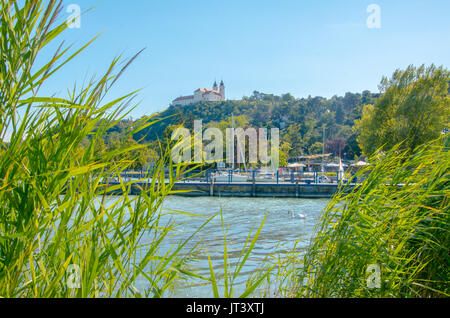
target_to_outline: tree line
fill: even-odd
[[[159,149],[168,146],[173,129],[182,126],[192,130],[194,120],[202,120],[204,127],[216,127],[222,130],[231,128],[232,115],[235,121],[235,128],[280,128],[281,163],[287,163],[287,159],[307,155],[321,154],[323,150],[327,153],[346,159],[357,159],[364,155],[369,155],[379,148],[386,150],[403,140],[405,149],[413,149],[425,142],[439,136],[442,130],[450,126],[449,81],[449,71],[443,67],[423,65],[419,67],[410,66],[404,70],[396,70],[391,78],[385,77],[381,80],[379,93],[373,93],[367,90],[360,93],[347,92],[344,96],[296,98],[290,94],[276,95],[254,91],[251,96],[245,96],[240,100],[230,100],[213,103],[199,103],[186,106],[171,105],[163,112],[152,115],[155,123],[131,136],[121,142],[148,144],[148,150],[140,149],[140,165],[145,161],[155,156]],[[105,147],[116,146],[121,136],[136,122],[130,119],[121,121],[112,129],[108,131],[105,137]]]

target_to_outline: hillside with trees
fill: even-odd
[[[281,142],[289,145],[289,158],[304,155],[317,154],[322,152],[323,132],[325,128],[326,151],[351,159],[361,154],[353,127],[356,120],[361,118],[363,105],[374,103],[378,95],[365,90],[362,94],[347,93],[342,97],[335,96],[329,99],[321,97],[312,97],[297,99],[290,94],[280,96],[262,93],[256,91],[249,97],[244,97],[240,100],[229,100],[218,103],[202,103],[185,106],[171,106],[165,111],[157,114],[158,122],[134,135],[134,139],[151,143],[158,139],[163,141],[170,137],[172,130],[180,125],[193,130],[193,120],[202,120],[204,127],[231,127],[231,117],[235,117],[235,127],[276,128],[280,128]]]
[[[389,150],[394,144],[405,140],[405,147],[411,149],[438,136],[442,130],[450,126],[449,81],[449,71],[442,67],[423,65],[417,68],[412,65],[405,70],[396,70],[391,78],[383,78],[379,87],[381,93],[373,93],[367,90],[360,93],[347,93],[343,96],[296,98],[288,93],[281,96],[254,91],[251,96],[245,96],[240,100],[230,100],[213,103],[201,103],[184,106],[169,106],[165,111],[152,115],[153,124],[129,137],[123,142],[149,144],[147,158],[154,156],[160,146],[165,147],[174,129],[180,126],[193,130],[194,120],[202,120],[204,128],[216,127],[224,131],[232,126],[232,115],[235,121],[235,128],[280,128],[280,156],[286,159],[309,155],[321,154],[323,150],[323,138],[325,134],[325,152],[350,160],[369,155],[376,149]],[[125,134],[136,121],[124,119],[106,133],[105,140],[106,147],[116,146],[120,137]],[[115,144],[111,145],[111,139]]]

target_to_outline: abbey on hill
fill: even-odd
[[[194,95],[184,96],[179,97],[172,101],[172,105],[180,105],[184,106],[201,102],[217,102],[225,100],[225,87],[223,81],[221,81],[219,89],[215,81],[212,89],[200,88],[194,91]]]

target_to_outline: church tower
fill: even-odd
[[[218,88],[216,80],[213,85],[213,88],[212,89],[216,91],[218,91]]]
[[[220,84],[220,93],[222,101],[226,100],[225,99],[225,88],[223,80],[222,80]]]

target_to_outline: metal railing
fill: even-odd
[[[180,177],[180,182],[219,183],[231,184],[234,183],[260,183],[283,184],[293,184],[298,183],[311,184],[334,183],[338,183],[343,178],[342,173],[336,172],[329,172],[323,173],[320,171],[315,170],[311,171],[298,171],[300,172],[280,168],[274,171],[256,170],[245,171],[229,170],[220,170],[212,169],[200,171],[194,171]]]
[[[241,171],[235,170],[220,170],[214,169],[191,171],[178,177],[178,182],[189,183],[218,183],[222,184],[245,183],[259,183],[282,184],[335,184],[339,183],[343,176],[341,172],[324,172],[316,170],[310,171],[295,171],[284,168],[280,168],[274,171],[258,170]],[[151,182],[151,172],[145,171],[125,170],[120,175],[124,181],[137,180]],[[110,182],[119,182],[118,177],[110,177]],[[169,177],[169,172],[166,172],[166,176]]]

